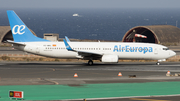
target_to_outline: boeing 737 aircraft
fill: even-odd
[[[145,43],[141,43],[121,42],[71,42],[66,36],[63,42],[53,42],[34,36],[25,24],[21,20],[16,14],[14,11],[7,11],[7,13],[14,41],[7,40],[8,42],[13,44],[14,48],[34,54],[49,57],[67,59],[80,59],[89,60],[88,63],[89,65],[93,65],[93,60],[99,60],[102,62],[104,62],[117,63],[119,59],[143,59],[158,60],[157,64],[159,65],[159,62],[164,61],[164,60],[173,56],[177,54],[174,51],[170,50],[166,47],[158,44]]]

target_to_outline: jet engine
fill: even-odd
[[[101,61],[104,62],[116,62],[117,64],[118,60],[118,56],[116,55],[103,55]]]

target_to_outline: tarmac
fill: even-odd
[[[176,73],[180,73],[180,62],[163,62],[159,66],[154,63],[156,62],[124,62],[116,64],[95,63],[93,66],[88,66],[88,63],[75,62],[77,63],[71,62],[9,62],[5,61],[0,63],[0,96],[1,96],[0,100],[8,100],[8,94],[3,93],[13,89],[16,90],[22,90],[26,92],[25,100],[56,100],[79,99],[76,101],[82,101],[85,97],[89,101],[93,100],[108,101],[115,101],[119,100],[128,101],[152,101],[148,99],[156,99],[154,101],[178,101],[180,97],[179,95],[180,83],[180,77],[175,77],[174,74]],[[172,76],[168,77],[166,75],[167,71],[171,72]],[[76,72],[79,77],[73,77]],[[121,72],[122,76],[118,76],[119,72]],[[31,94],[36,91],[35,95]],[[133,75],[137,77],[129,77]],[[63,94],[60,98],[59,94]],[[53,95],[50,94],[54,91]]]

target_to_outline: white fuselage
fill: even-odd
[[[72,49],[79,51],[81,51],[97,53],[105,55],[117,55],[119,59],[146,59],[159,60],[169,58],[177,54],[174,51],[170,50],[168,50],[168,48],[164,46],[156,44],[144,43],[139,43],[121,42],[68,42]],[[25,46],[17,45],[14,44],[14,47],[17,49],[35,54],[44,56],[49,57],[59,58],[70,59],[68,58],[75,59],[80,58],[84,59],[76,52],[72,51],[68,51],[65,46],[64,42],[22,42],[26,45]],[[101,60],[98,58],[97,58],[97,59]]]

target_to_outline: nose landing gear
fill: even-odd
[[[158,63],[157,61],[156,65],[160,65],[159,61]]]
[[[160,65],[160,62],[166,61],[166,59],[162,59],[158,60],[159,61],[155,64],[157,65]]]

